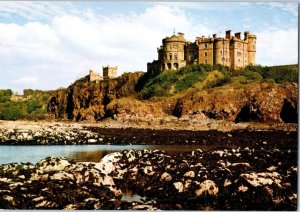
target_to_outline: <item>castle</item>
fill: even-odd
[[[227,30],[224,38],[219,37],[215,34],[211,37],[196,37],[195,42],[185,41],[184,34],[179,32],[177,36],[175,34],[170,37],[167,37],[162,40],[162,46],[157,48],[158,56],[158,60],[155,60],[151,63],[147,63],[147,72],[151,75],[156,75],[165,70],[177,70],[188,65],[197,64],[210,64],[212,65],[219,64],[230,67],[236,70],[240,69],[248,65],[255,65],[256,59],[256,36],[249,33],[248,31],[244,32],[244,39],[241,38],[241,32],[235,33],[233,37],[231,34],[231,30]]]
[[[105,67],[104,66],[102,67],[103,71],[103,76],[100,76],[100,73],[95,72],[92,70],[90,70],[89,75],[84,78],[88,78],[88,81],[91,82],[98,82],[102,80],[117,78],[117,68],[119,67],[115,66],[116,67],[110,66],[109,65]]]

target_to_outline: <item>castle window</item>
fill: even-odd
[[[253,45],[253,49],[255,49],[255,45]]]
[[[205,64],[207,64],[207,60],[205,58],[204,63]]]
[[[174,63],[174,67],[177,71],[179,67],[178,63]]]
[[[178,59],[177,54],[174,55],[174,56],[175,61],[176,60]]]
[[[174,45],[174,49],[177,49],[177,45]]]
[[[204,45],[206,49],[208,45],[207,44],[206,42]]]
[[[220,51],[221,56],[222,55],[222,51]]]
[[[204,56],[207,57],[207,52],[204,52]]]
[[[170,54],[169,56],[169,60],[172,60],[172,55]]]
[[[165,59],[166,61],[167,59],[167,55],[166,53],[164,57]]]
[[[241,46],[241,44],[239,43],[237,43],[237,47],[240,48]]]
[[[237,56],[241,56],[241,52],[237,52]]]
[[[240,59],[238,59],[238,63],[240,63]]]

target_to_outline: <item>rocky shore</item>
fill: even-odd
[[[293,134],[293,139],[297,139],[297,124],[278,124],[245,123],[235,124],[228,122],[214,122],[198,124],[192,124],[179,127],[175,127],[166,120],[164,125],[156,125],[155,122],[150,126],[146,127],[142,123],[138,125],[133,125],[127,122],[123,124],[119,122],[105,122],[90,124],[91,123],[46,122],[10,121],[0,121],[0,145],[51,145],[56,144],[65,145],[88,144],[113,144],[117,145],[142,144],[150,145],[161,144],[207,144],[211,142],[221,141],[221,145],[225,141],[237,142],[241,140],[269,140],[271,135],[275,140],[288,139]]]
[[[263,128],[252,124],[236,125],[236,129],[230,131],[226,128],[211,129],[208,125],[202,130],[171,130],[167,128],[154,129],[132,128],[110,123],[95,124],[77,123],[63,123],[51,122],[45,123],[23,122],[16,122],[0,122],[0,145],[23,145],[32,144],[36,145],[67,144],[112,144],[121,145],[138,144],[161,145],[165,144],[188,145],[204,144],[210,147],[206,150],[198,149],[180,154],[173,154],[158,150],[127,150],[110,154],[95,162],[77,162],[64,158],[48,157],[35,164],[27,163],[0,164],[0,209],[74,209],[175,210],[297,210],[297,125],[267,125]]]
[[[98,163],[70,161],[64,158],[48,157],[35,164],[24,163],[0,165],[0,208],[7,209],[114,209],[173,210],[297,210],[297,160],[296,141],[288,145],[284,149],[257,142],[255,146],[250,147],[243,145],[236,148],[217,148],[205,152],[200,149],[178,155],[171,155],[159,150],[132,150],[114,153],[107,155]]]

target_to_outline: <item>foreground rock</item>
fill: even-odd
[[[179,155],[170,155],[158,150],[132,150],[115,153],[105,156],[99,163],[81,162],[76,163],[63,158],[49,157],[35,164],[8,164],[0,166],[0,208],[7,209],[110,209],[177,210],[296,210],[297,202],[297,157],[296,146],[294,142],[294,149],[280,149],[266,145],[254,148],[245,147],[231,148],[219,148],[205,152],[199,149]]]

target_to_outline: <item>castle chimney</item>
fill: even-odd
[[[215,39],[216,38],[216,34],[213,34],[213,38]]]
[[[227,30],[226,33],[226,39],[230,39],[231,34],[231,30]]]
[[[248,39],[249,31],[245,31],[244,34],[244,40]]]
[[[184,39],[184,33],[178,32],[178,37],[179,37]]]
[[[236,38],[241,39],[241,32],[238,32],[234,34]]]

